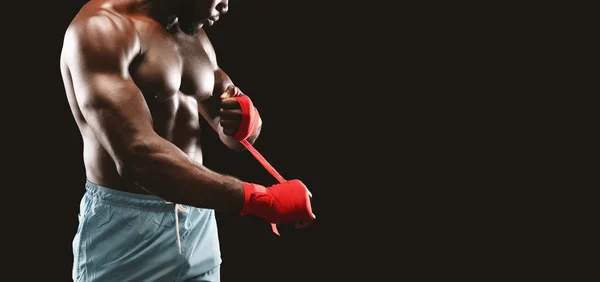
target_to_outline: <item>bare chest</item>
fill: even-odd
[[[155,130],[158,134],[182,148],[191,148],[199,132],[199,123],[198,102],[207,99],[212,95],[215,83],[215,76],[214,67],[203,47],[199,42],[189,39],[181,39],[164,32],[154,32],[142,37],[142,53],[136,59],[131,66],[130,72],[136,84],[143,93],[152,115]]]
[[[130,71],[134,80],[149,103],[156,104],[170,99],[179,94],[200,100],[204,100],[211,96],[215,82],[215,76],[214,67],[203,47],[200,43],[194,40],[179,39],[166,33],[162,34],[154,34],[148,37],[143,47],[143,52],[132,64]]]

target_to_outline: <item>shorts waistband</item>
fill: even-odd
[[[141,194],[122,191],[98,185],[87,180],[85,185],[88,195],[106,203],[129,207],[133,207],[156,210],[173,210],[175,204],[169,203],[165,200],[155,195]]]

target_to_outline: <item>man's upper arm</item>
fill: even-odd
[[[63,58],[67,65],[78,105],[86,121],[101,144],[113,158],[118,166],[126,160],[127,154],[133,145],[149,135],[154,134],[151,116],[141,92],[131,78],[128,69],[131,61],[139,48],[136,31],[130,23],[110,15],[101,15],[74,24],[67,32],[64,45]]]

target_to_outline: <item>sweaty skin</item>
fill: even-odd
[[[213,48],[202,27],[194,36],[183,32],[175,18],[165,18],[163,23],[150,15],[160,14],[164,7],[146,5],[153,1],[119,0],[92,0],[83,7],[66,31],[61,58],[61,71],[70,107],[83,139],[84,151],[83,159],[88,180],[99,185],[123,191],[146,194],[151,193],[171,202],[203,208],[238,211],[244,206],[243,182],[236,178],[214,172],[202,165],[202,151],[199,144],[200,118],[204,118],[226,146],[233,150],[243,150],[242,145],[232,137],[232,133],[225,134],[220,123],[221,94],[233,83],[226,73],[218,66]],[[226,1],[198,1],[213,5],[213,13],[203,18],[226,13]],[[252,144],[260,133],[260,129],[247,140]]]

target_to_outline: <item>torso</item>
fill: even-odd
[[[171,142],[196,161],[202,164],[202,154],[200,144],[200,116],[198,110],[198,102],[209,98],[215,89],[215,66],[210,57],[212,50],[205,50],[210,43],[205,32],[201,30],[196,36],[192,37],[177,30],[169,31],[158,23],[149,18],[132,18],[140,40],[141,52],[133,61],[130,67],[131,76],[143,94],[152,115],[154,130],[162,137]],[[74,93],[67,90],[67,95],[76,121],[81,131],[84,144],[84,162],[87,180],[97,184],[119,190],[137,193],[148,193],[131,182],[121,178],[112,159],[95,138],[89,129],[76,104]]]

